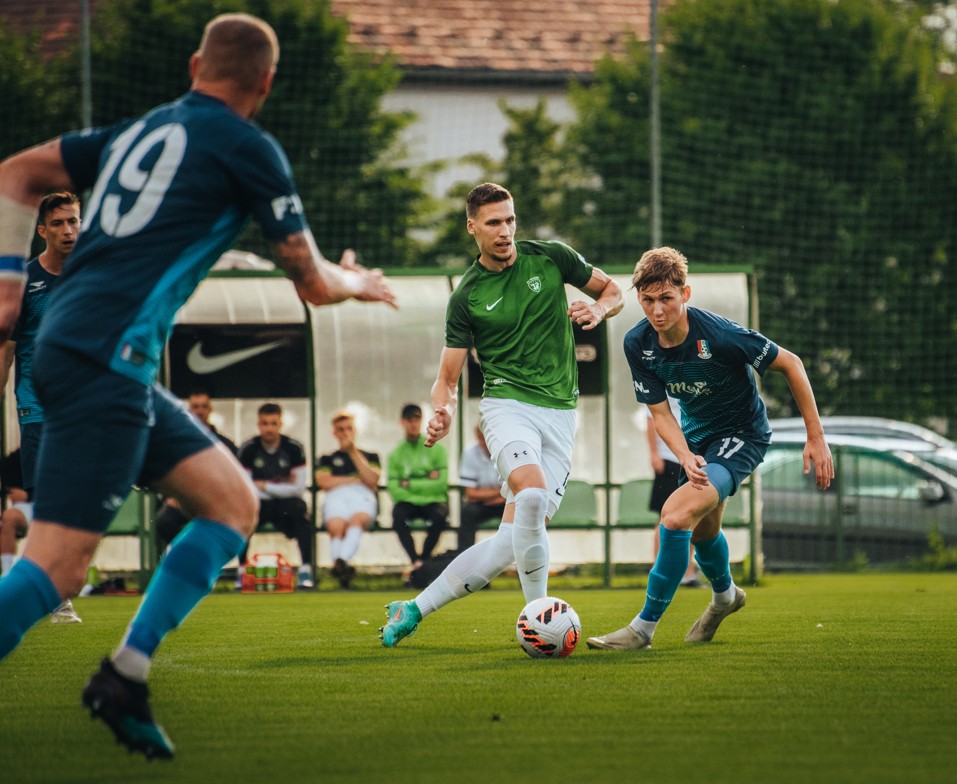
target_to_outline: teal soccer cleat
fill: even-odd
[[[119,742],[132,751],[142,752],[147,759],[159,758],[170,759],[174,756],[174,746],[164,731],[153,719],[148,702],[148,690],[146,685],[129,680],[118,673],[108,659],[104,659],[99,670],[92,676],[82,694],[82,702],[90,711],[92,717],[100,719],[110,727]]]
[[[396,647],[400,641],[414,633],[417,629],[419,623],[422,619],[421,612],[413,600],[408,601],[396,601],[386,605],[387,613],[389,620],[386,625],[379,629],[383,647]]]

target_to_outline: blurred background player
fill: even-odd
[[[590,330],[622,310],[621,288],[601,270],[586,262],[582,255],[562,242],[515,241],[517,220],[512,195],[500,185],[485,182],[472,190],[466,200],[466,227],[481,251],[450,297],[447,310],[445,343],[432,393],[433,416],[429,423],[427,446],[433,446],[449,432],[457,402],[458,381],[470,350],[474,347],[484,375],[483,398],[479,406],[480,424],[493,460],[508,485],[502,523],[495,534],[464,551],[414,600],[391,602],[387,607],[389,620],[381,630],[382,644],[390,648],[415,631],[422,618],[455,600],[480,589],[514,562],[517,566],[525,602],[546,596],[550,550],[545,525],[559,507],[570,470],[576,423],[578,376],[572,323]],[[565,283],[575,286],[596,301],[567,301]]]
[[[31,626],[84,586],[87,568],[106,529],[136,480],[177,499],[193,518],[163,558],[120,645],[92,676],[82,694],[83,703],[126,747],[150,757],[173,757],[174,747],[151,713],[147,684],[154,650],[211,590],[224,565],[238,555],[257,522],[258,502],[251,480],[230,452],[155,380],[174,316],[220,255],[231,246],[250,217],[256,220],[277,262],[305,302],[318,306],[351,298],[395,304],[395,297],[381,272],[359,268],[351,251],[335,266],[322,257],[306,222],[288,161],[277,142],[252,121],[270,93],[279,57],[278,39],[269,24],[249,14],[222,14],[208,23],[189,65],[192,90],[175,101],[114,125],[72,132],[19,152],[0,162],[0,338],[7,337],[9,315],[18,311],[28,247],[42,195],[54,189],[92,190],[80,237],[46,313],[35,345],[34,382],[47,416],[37,470],[35,515],[20,560],[0,583],[0,659],[13,651]]]
[[[460,483],[463,489],[463,502],[461,508],[457,547],[461,552],[474,544],[477,529],[487,522],[501,520],[505,504],[505,499],[501,492],[502,481],[497,468],[491,459],[487,444],[480,427],[476,425],[475,430],[476,442],[463,452],[459,469]]]
[[[731,574],[728,543],[720,526],[727,499],[762,462],[772,436],[766,409],[753,376],[771,370],[783,373],[808,431],[804,454],[805,474],[813,463],[818,488],[826,490],[835,472],[812,389],[801,359],[759,333],[710,312],[687,306],[692,290],[687,284],[687,260],[679,251],[665,246],[645,252],[637,264],[632,281],[645,317],[624,337],[624,353],[630,365],[637,402],[648,406],[654,417],[656,430],[678,458],[684,474],[682,484],[667,498],[661,513],[659,551],[649,576],[644,607],[627,627],[586,641],[589,648],[615,650],[649,648],[658,623],[670,604],[688,566],[690,541],[702,572],[712,585],[712,601],[684,638],[686,642],[710,642],[723,620],[745,606],[746,593],[734,584]],[[669,395],[678,399],[683,418],[679,425],[667,401]]]
[[[20,456],[22,467],[23,490],[27,493],[26,501],[7,507],[0,522],[0,558],[3,562],[3,573],[8,574],[17,559],[15,547],[17,530],[25,530],[33,518],[33,501],[36,464],[45,413],[36,396],[32,370],[35,339],[50,296],[60,278],[64,266],[77,241],[80,229],[80,200],[70,191],[58,191],[49,194],[41,200],[38,217],[37,232],[46,244],[44,250],[27,264],[27,283],[24,293],[19,317],[10,339],[3,345],[0,360],[0,390],[5,390],[11,366],[15,364],[15,391],[20,432]],[[69,597],[52,614],[51,621],[55,623],[81,623]],[[12,541],[14,549],[8,550]]]
[[[378,513],[378,484],[381,471],[378,454],[359,449],[355,444],[356,432],[354,415],[347,411],[340,411],[332,416],[332,434],[339,444],[338,450],[321,456],[317,463],[315,477],[318,488],[324,492],[322,519],[330,539],[330,556],[333,561],[332,571],[342,588],[348,588],[355,574],[355,568],[350,562],[358,551],[362,534],[376,518]]]
[[[188,523],[190,518],[182,509],[175,498],[161,498],[154,522],[161,553]],[[195,390],[188,395],[186,404],[191,414],[217,438],[235,457],[239,450],[233,441],[218,431],[210,419],[214,407],[209,394],[204,390]]]
[[[290,539],[296,539],[300,551],[301,563],[298,573],[297,587],[310,590],[315,586],[312,568],[315,545],[315,534],[304,497],[306,490],[307,468],[304,447],[300,442],[282,433],[282,407],[275,403],[263,403],[257,411],[257,427],[259,434],[245,442],[239,449],[238,460],[251,477],[259,498],[259,525],[268,522]],[[246,544],[238,557],[241,566],[246,563],[248,547]],[[237,577],[237,588],[241,585]]]
[[[400,421],[405,437],[389,454],[387,464],[387,488],[393,502],[392,525],[400,543],[410,560],[412,570],[418,569],[432,554],[442,533],[448,527],[448,467],[447,454],[444,448],[426,449],[426,439],[422,433],[422,409],[418,404],[408,402],[401,410]],[[421,551],[417,551],[409,523],[417,518],[427,522],[427,532]]]

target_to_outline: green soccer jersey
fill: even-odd
[[[578,379],[572,324],[567,314],[568,306],[564,283],[581,288],[591,279],[592,267],[581,255],[565,244],[554,241],[518,241],[516,261],[502,272],[489,271],[476,260],[451,295],[446,316],[446,346],[452,348],[474,348],[484,374],[484,397],[512,399],[550,408],[571,409],[577,405]]]

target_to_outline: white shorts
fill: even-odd
[[[363,513],[373,520],[377,517],[378,511],[377,494],[365,485],[360,483],[353,483],[340,486],[324,493],[322,512],[322,518],[324,523],[331,519],[339,518],[347,520],[356,514]]]
[[[576,409],[553,409],[509,399],[484,398],[479,405],[479,423],[485,437],[492,460],[498,468],[500,475],[507,478],[510,472],[509,461],[502,453],[504,447],[515,441],[527,443],[536,453],[534,462],[541,466],[545,475],[549,497],[548,517],[552,518],[560,505],[564,488],[570,473],[572,453],[577,422]],[[514,495],[509,489],[506,481],[501,489],[507,503],[514,503]]]

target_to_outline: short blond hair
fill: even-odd
[[[205,81],[214,82],[231,81],[243,90],[250,91],[254,90],[264,75],[276,67],[279,57],[279,44],[277,36],[272,27],[262,19],[246,13],[226,13],[216,17],[207,24],[197,52],[199,59],[198,76]]]
[[[632,279],[633,287],[638,291],[663,285],[669,285],[683,288],[687,282],[688,263],[686,257],[679,251],[670,247],[664,246],[646,251],[637,262]]]
[[[330,421],[333,426],[339,422],[345,420],[352,422],[354,422],[355,418],[354,414],[344,409],[342,409],[334,413]]]

